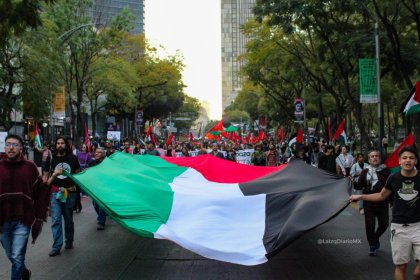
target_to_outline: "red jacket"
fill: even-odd
[[[43,181],[35,164],[31,161],[26,160],[23,156],[17,161],[8,161],[5,156],[0,162],[0,227],[5,221],[19,220],[30,228],[35,223],[36,219],[46,220],[46,215],[49,203],[49,187]]]

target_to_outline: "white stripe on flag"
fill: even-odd
[[[238,184],[221,184],[208,181],[193,169],[189,169],[180,176],[176,177],[171,187],[175,194],[171,213],[167,223],[161,226],[155,234],[155,238],[169,239],[190,250],[208,258],[247,265],[254,265],[266,262],[266,252],[263,242],[265,227],[265,206],[266,195],[243,196]]]

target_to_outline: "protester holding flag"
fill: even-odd
[[[66,138],[60,136],[56,138],[56,149],[51,161],[49,163],[47,168],[52,176],[49,180],[53,179],[51,187],[52,194],[51,201],[51,225],[53,236],[53,245],[49,256],[54,257],[60,254],[61,248],[63,244],[63,232],[62,217],[64,218],[65,242],[65,249],[73,249],[74,234],[73,207],[74,209],[77,193],[77,187],[70,178],[65,175],[60,175],[54,178],[54,174],[56,174],[56,170],[64,170],[70,174],[74,174],[80,172],[80,165],[76,157],[72,154],[69,142]]]
[[[93,198],[92,201],[95,210],[97,214],[97,230],[103,230],[105,229],[106,217],[107,216],[105,212]],[[94,156],[94,160],[91,161],[88,166],[89,168],[99,164],[103,162],[103,161],[106,157],[106,151],[101,148],[97,148],[95,151]]]
[[[30,279],[31,275],[31,271],[25,266],[25,258],[27,245],[30,232],[32,231],[32,244],[41,232],[43,221],[46,221],[49,201],[49,188],[43,181],[35,164],[31,161],[25,159],[22,153],[23,147],[23,142],[22,138],[16,135],[10,134],[5,139],[5,153],[2,160],[0,160],[0,241],[8,258],[12,262],[11,273],[11,279]]]
[[[413,255],[416,260],[420,260],[420,201],[419,197],[420,189],[420,173],[414,168],[418,161],[418,151],[412,146],[402,147],[398,154],[401,171],[390,175],[383,189],[379,193],[356,195],[349,196],[349,201],[354,201],[361,200],[375,202],[385,201],[393,195],[392,219],[391,224],[391,242],[392,256],[395,267],[395,279],[406,279],[406,272],[408,263]],[[418,261],[414,273],[414,279],[420,279],[420,264]]]
[[[86,144],[82,144],[81,149],[77,154],[77,160],[79,161],[80,167],[80,171],[82,171],[88,167],[88,165],[92,160],[92,154],[88,151],[88,147]],[[75,208],[73,209],[77,212],[75,213],[80,213],[82,209],[81,199],[81,195],[85,196],[85,195],[77,186],[77,191],[78,195],[76,197]]]

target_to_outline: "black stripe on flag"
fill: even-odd
[[[266,194],[266,215],[264,239],[264,243],[267,253],[267,257],[271,257],[283,249],[306,232],[333,218],[345,208],[349,204],[348,199],[352,188],[351,181],[347,178],[340,177],[335,174],[313,167],[299,160],[289,162],[288,166],[279,171],[262,178],[239,185],[244,195]]]

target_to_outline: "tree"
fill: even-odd
[[[4,44],[8,41],[11,36],[19,36],[25,33],[28,28],[35,28],[41,25],[40,13],[42,4],[51,4],[56,0],[28,0],[24,1],[2,0],[0,3],[0,46]]]
[[[366,7],[359,1],[326,1],[296,0],[290,1],[278,0],[270,1],[257,1],[255,12],[259,21],[267,24],[273,30],[280,28],[285,34],[292,48],[286,46],[285,49],[298,58],[306,73],[310,78],[310,85],[315,91],[330,93],[336,100],[338,114],[345,111],[339,109],[344,106],[355,113],[356,122],[363,139],[367,139],[367,132],[361,106],[358,96],[358,77],[357,58],[372,57],[374,52],[373,34],[373,19],[369,17],[367,11],[372,7]],[[414,33],[407,20],[407,13],[402,12],[402,1],[395,0],[382,3],[372,0],[371,3],[376,13],[382,20],[383,25],[390,24],[387,32],[388,40],[382,35],[381,42],[386,41],[381,60],[384,65],[381,69],[381,79],[395,79],[395,73],[408,84],[408,77],[414,74],[413,67],[409,66],[402,71],[401,63],[406,57],[403,50],[411,50],[410,53],[418,54],[418,48],[411,44],[401,38],[410,38]],[[418,15],[418,5],[411,4],[412,18],[416,19]],[[394,59],[401,59],[398,63]]]
[[[187,95],[184,95],[184,100],[183,104],[180,108],[173,116],[179,116],[181,118],[186,118],[186,120],[176,120],[176,117],[175,118],[175,127],[177,127],[179,131],[180,130],[189,130],[194,122],[198,119],[201,106],[199,101],[197,98],[191,97]]]
[[[35,119],[42,119],[49,115],[51,102],[51,93],[57,89],[57,84],[55,80],[58,64],[51,54],[51,50],[48,46],[48,41],[46,35],[41,28],[26,32],[19,37],[11,35],[6,42],[0,45],[0,125],[7,131],[12,127],[12,113],[14,110],[19,111],[23,111],[25,117],[31,117]]]
[[[144,121],[156,118],[164,118],[169,116],[170,112],[175,113],[182,107],[184,100],[184,95],[183,90],[185,86],[182,82],[182,70],[184,66],[179,55],[170,56],[166,58],[161,58],[157,56],[155,48],[149,46],[143,35],[129,36],[120,48],[116,51],[116,55],[120,56],[121,59],[127,61],[134,77],[133,83],[132,102],[132,106],[127,106],[127,102],[123,107],[127,113],[133,113],[134,107],[144,110]],[[114,99],[112,112],[118,112],[121,103]]]
[[[80,143],[81,137],[84,133],[84,123],[83,114],[85,110],[84,106],[87,99],[87,93],[89,85],[93,82],[98,69],[93,67],[100,65],[99,61],[107,58],[111,50],[119,46],[130,27],[129,23],[133,16],[125,9],[122,15],[118,16],[110,22],[109,26],[92,26],[92,21],[89,10],[91,6],[91,1],[87,0],[70,0],[68,1],[57,1],[57,4],[47,9],[45,16],[47,21],[52,22],[52,27],[56,33],[56,38],[62,38],[61,41],[55,40],[55,47],[58,52],[62,54],[61,58],[62,66],[61,72],[64,83],[69,105],[71,116],[72,128],[76,128],[73,133],[76,143]]]
[[[97,117],[100,112],[109,112],[116,107],[119,109],[123,108],[124,112],[127,113],[133,112],[134,108],[132,104],[136,103],[133,93],[135,84],[134,82],[136,78],[128,62],[117,56],[111,56],[107,58],[101,58],[92,65],[92,71],[96,75],[92,75],[86,90],[86,95],[89,102],[92,122],[92,134],[96,135]]]

